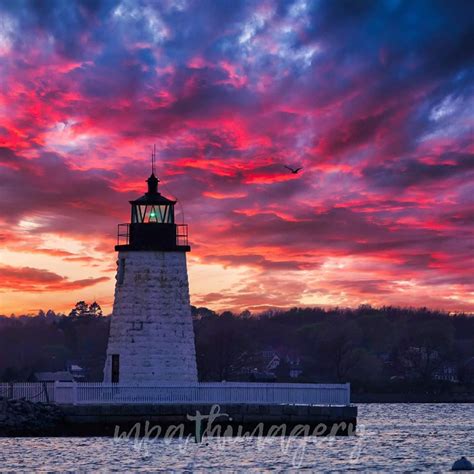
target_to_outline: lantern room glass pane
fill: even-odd
[[[132,208],[132,223],[174,223],[174,214],[172,205],[134,205]]]
[[[137,213],[136,206],[134,205],[132,205],[131,221],[132,223],[136,223],[140,221],[138,219],[137,217]]]

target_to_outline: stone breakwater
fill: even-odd
[[[283,404],[279,405],[239,404],[175,404],[151,404],[92,405],[64,406],[65,418],[73,436],[112,436],[130,433],[134,436],[169,436],[193,435],[205,432],[207,436],[218,436],[228,433],[224,436],[240,436],[239,433],[249,432],[256,436],[307,435],[348,435],[356,433],[357,417],[357,406],[312,406]]]
[[[237,404],[214,405],[206,404],[185,404],[141,405],[64,405],[60,406],[38,402],[0,398],[0,437],[71,436],[87,437],[92,436],[111,436],[122,435],[131,431],[138,436],[146,436],[152,430],[154,436],[165,436],[171,428],[172,438],[190,434],[198,435],[204,432],[212,436],[239,436],[240,431],[253,433],[258,436],[312,435],[349,435],[355,433],[357,422],[357,406],[320,406]]]
[[[25,400],[9,400],[5,398],[0,398],[0,437],[23,436],[49,436],[54,435],[61,431],[64,423],[64,415],[61,409],[56,405],[37,402],[37,403]]]

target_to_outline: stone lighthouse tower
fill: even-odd
[[[139,385],[181,382],[197,382],[197,375],[194,336],[190,306],[186,258],[186,252],[190,251],[187,239],[187,225],[177,225],[175,221],[174,208],[176,201],[168,199],[158,191],[158,181],[152,166],[152,175],[147,179],[148,191],[141,197],[131,202],[131,220],[129,224],[119,224],[118,244],[115,248],[118,252],[118,266],[116,278],[115,295],[104,373],[104,382]]]

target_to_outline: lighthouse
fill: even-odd
[[[197,375],[194,336],[190,305],[186,255],[189,251],[187,225],[175,223],[174,207],[177,201],[166,198],[158,190],[159,179],[155,175],[152,157],[152,172],[147,181],[148,191],[141,197],[131,202],[131,223],[119,224],[116,250],[118,254],[114,302],[104,370],[104,382],[136,385],[197,382]]]

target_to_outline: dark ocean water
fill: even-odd
[[[0,470],[45,471],[165,471],[194,471],[203,472],[211,470],[230,471],[279,471],[304,469],[313,471],[444,472],[449,471],[454,460],[464,455],[474,462],[474,404],[360,404],[359,409],[359,424],[357,436],[332,438],[309,437],[305,438],[237,438],[231,439],[215,438],[205,439],[198,445],[192,440],[152,440],[137,442],[133,439],[127,440],[114,440],[110,438],[0,438]]]

